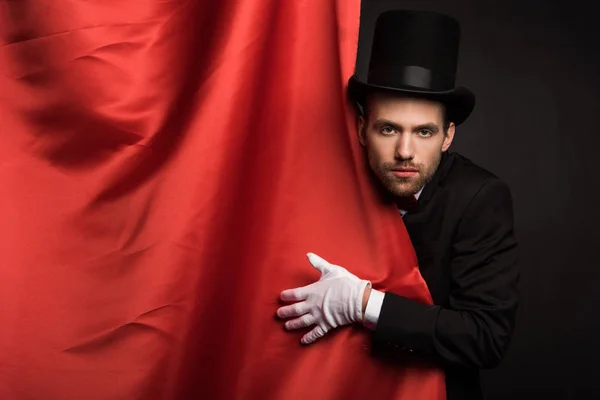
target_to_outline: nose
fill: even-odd
[[[409,132],[405,132],[397,136],[398,137],[396,145],[395,157],[400,160],[410,160],[414,158],[414,151],[415,151],[414,147],[413,138]]]

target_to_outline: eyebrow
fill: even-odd
[[[379,119],[374,122],[373,126],[378,129],[384,126],[389,126],[393,128],[398,131],[402,132],[404,130],[401,125],[389,120],[385,119]],[[418,131],[426,129],[429,130],[433,133],[437,133],[440,129],[438,125],[432,122],[428,122],[430,123],[421,124],[414,127],[413,131]]]

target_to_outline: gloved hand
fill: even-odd
[[[280,318],[299,317],[285,322],[286,329],[291,330],[316,325],[313,329],[302,337],[301,341],[304,345],[311,343],[323,336],[331,329],[356,322],[362,322],[363,318],[362,303],[363,293],[370,282],[360,279],[340,266],[331,264],[322,258],[312,253],[307,253],[308,261],[321,273],[321,277],[318,281],[307,286],[285,290],[281,294],[281,299],[285,301],[296,301],[297,303],[278,308],[277,314]]]

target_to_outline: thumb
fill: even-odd
[[[309,261],[315,269],[317,269],[321,274],[325,274],[327,271],[328,273],[331,268],[331,264],[324,259],[313,253],[307,253],[307,257]]]
[[[306,345],[314,342],[318,339],[322,337],[327,333],[328,329],[324,328],[319,325],[316,326],[316,327],[312,329],[309,333],[305,334],[301,339],[301,343]]]

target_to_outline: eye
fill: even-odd
[[[393,134],[395,131],[395,129],[390,126],[385,126],[380,129],[380,131],[381,133],[387,135]]]
[[[426,129],[422,129],[418,131],[418,135],[422,137],[428,137],[432,135],[433,134],[430,130]]]

